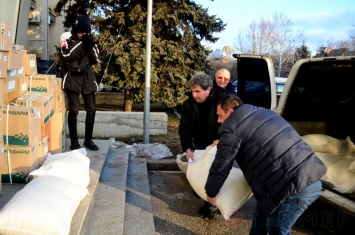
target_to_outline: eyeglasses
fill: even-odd
[[[229,81],[230,79],[231,78],[223,77],[217,77],[218,81],[219,80]]]

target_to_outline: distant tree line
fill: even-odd
[[[294,32],[292,29],[293,23],[289,17],[282,13],[275,13],[271,20],[261,18],[258,20],[253,20],[249,25],[248,29],[238,32],[234,44],[234,51],[242,54],[269,55],[274,59],[275,71],[276,76],[286,77],[291,69],[294,63],[301,59],[307,58],[311,58],[311,52],[308,47],[307,47],[303,38],[304,36],[303,32]],[[335,41],[329,40],[326,44],[327,46],[320,44],[314,57],[327,57],[329,49],[338,49],[342,48],[341,52],[348,51],[346,52],[354,51],[355,47],[355,25],[353,24],[353,30],[349,33],[350,39],[333,42]],[[339,53],[345,55],[349,55],[349,53]]]

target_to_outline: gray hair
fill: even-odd
[[[196,72],[191,78],[188,82],[188,84],[189,88],[194,87],[192,86],[199,85],[203,90],[207,90],[210,86],[210,88],[213,88],[213,79],[208,75],[204,72]]]

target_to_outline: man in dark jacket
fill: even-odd
[[[187,158],[193,160],[193,150],[198,149],[202,150],[204,149],[218,139],[218,127],[216,111],[216,105],[212,90],[213,86],[213,82],[211,77],[203,72],[198,72],[188,81],[188,85],[191,91],[188,95],[188,99],[183,102],[179,130],[182,149],[187,154]]]
[[[301,138],[294,128],[280,116],[271,110],[245,104],[235,95],[227,95],[218,102],[217,108],[218,122],[222,123],[218,131],[220,136],[215,159],[210,169],[208,178],[205,187],[208,201],[214,206],[215,198],[227,177],[235,159],[243,172],[246,180],[250,186],[257,203],[250,234],[289,234],[292,226],[305,209],[319,197],[322,186],[320,179],[326,172],[326,168],[322,161],[317,157],[310,147]]]
[[[192,93],[188,93],[189,98],[185,100],[182,106],[181,116],[179,128],[179,133],[181,142],[182,150],[186,152],[187,158],[193,160],[194,158],[194,150],[203,150],[208,146],[218,140],[218,135],[217,133],[218,127],[216,111],[216,104],[212,93],[213,81],[211,77],[203,72],[197,72],[187,83]],[[213,218],[216,212],[217,208],[206,202],[204,206],[198,212],[204,217]]]
[[[81,148],[81,147],[78,141],[77,128],[77,118],[80,103],[79,96],[81,93],[84,103],[86,112],[85,129],[85,135],[84,146],[93,151],[97,151],[98,147],[92,140],[93,131],[96,111],[96,93],[98,90],[98,86],[92,66],[93,65],[99,62],[99,51],[94,38],[91,34],[91,27],[89,19],[86,15],[77,16],[77,23],[72,27],[72,31],[62,34],[61,39],[61,53],[63,58],[62,69],[62,75],[63,81],[62,88],[66,93],[68,100],[68,105],[69,109],[68,116],[68,124],[71,142],[70,150]]]
[[[213,89],[213,91],[214,95],[217,100],[221,99],[223,97],[228,94],[235,94],[236,96],[235,87],[231,82],[231,75],[228,69],[223,68],[216,71],[214,78]]]

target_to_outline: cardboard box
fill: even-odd
[[[40,129],[41,124],[40,113],[39,109],[36,107],[31,107],[11,105],[7,105],[2,107],[3,141],[5,145],[14,145],[29,146],[37,144],[37,143],[41,136]]]
[[[16,76],[22,76],[20,77],[24,76],[24,69],[23,65],[18,69],[16,71]]]
[[[65,105],[65,96],[63,93],[62,95],[55,97],[54,96],[55,102],[55,112],[59,112],[64,110],[66,108]]]
[[[2,167],[4,163],[4,143],[0,141],[0,167]],[[0,196],[2,193],[2,187],[1,176],[0,179]]]
[[[4,103],[4,95],[8,94],[7,93],[7,89],[5,93],[5,80],[1,78],[0,79],[0,105]]]
[[[3,110],[4,104],[0,102],[0,142],[3,142]]]
[[[5,83],[7,84],[4,84],[5,92],[6,93],[8,93],[14,91],[16,88],[16,79],[15,81],[16,75],[16,70],[7,70],[7,76],[3,78]]]
[[[9,98],[8,93],[11,92],[15,91],[16,87],[16,80],[14,79],[8,78],[10,77],[5,77],[0,80],[1,82],[2,89],[3,93],[0,93],[1,98],[0,99],[1,100],[3,104],[7,104],[11,102],[13,101],[11,100],[13,99]],[[9,73],[8,73],[9,75],[11,74]],[[13,71],[15,70],[10,70]]]
[[[55,87],[54,96],[59,96],[64,94],[64,92],[62,88],[62,78],[60,78],[56,77],[54,80]]]
[[[9,69],[11,70],[7,70],[7,74],[6,78],[10,79],[11,80],[16,78],[17,74],[17,70],[15,69]]]
[[[24,50],[23,57],[23,65],[24,75],[33,75],[37,74],[37,67],[36,54],[27,54],[27,50]]]
[[[51,134],[50,139],[48,142],[48,151],[52,154],[60,153],[65,151],[65,134],[66,118],[65,120],[66,111],[64,110],[60,112],[56,112],[53,116],[49,124],[50,126],[50,132]]]
[[[8,93],[8,98],[11,99],[16,99],[27,92],[27,78],[24,76],[18,76],[14,79],[15,81],[15,90],[11,92]]]
[[[4,155],[7,157],[4,157],[4,163],[0,169],[2,181],[4,183],[29,183],[30,179],[29,173],[39,168],[39,159],[37,151],[37,144],[29,146],[6,145],[5,148]],[[10,160],[8,162],[8,154]]]
[[[3,95],[3,102],[4,106],[6,104],[14,103],[14,100],[13,99],[9,99],[8,94],[9,93],[7,93]]]
[[[8,59],[8,68],[9,70],[14,69],[20,69],[22,66],[23,54],[24,46],[22,45],[15,44],[11,44]]]
[[[29,91],[24,94],[15,100],[15,104],[23,106],[31,106],[39,108],[41,117],[41,124],[42,126],[46,124],[50,119],[53,116],[55,107],[53,95],[51,93],[45,92],[35,92]]]
[[[10,51],[10,44],[11,32],[11,28],[10,24],[3,22],[5,21],[0,21],[0,51]]]
[[[37,145],[38,147],[38,155],[40,159],[39,162],[39,163],[41,167],[43,163],[46,159],[48,155],[48,140],[47,136],[42,136],[40,141],[39,141]]]
[[[53,94],[55,93],[55,85],[54,80],[56,79],[56,75],[51,75],[38,74],[34,75],[28,76],[28,91],[41,92],[47,92]]]
[[[0,78],[2,78],[7,77],[7,73],[8,61],[8,52],[4,52],[0,51]]]
[[[51,122],[52,124],[51,119],[50,121],[46,123],[47,124],[41,126],[41,135],[42,137],[45,136],[47,137],[47,143],[48,147],[51,140]]]
[[[2,142],[0,142],[0,166],[3,166],[4,162],[4,143]]]

